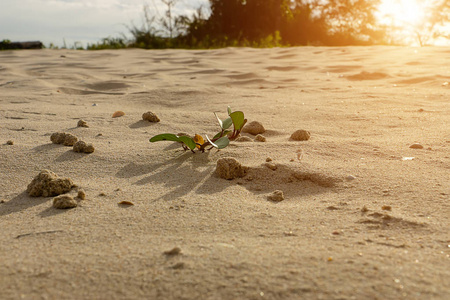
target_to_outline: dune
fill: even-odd
[[[1,299],[447,299],[450,292],[450,237],[450,171],[450,49],[441,47],[376,47],[229,48],[213,50],[143,50],[137,49],[93,51],[56,50],[0,51],[0,279]],[[243,112],[249,122],[258,121],[264,126],[263,139],[246,132],[242,141],[232,141],[227,148],[202,152],[184,151],[179,143],[165,142],[149,143],[151,137],[161,133],[216,134],[218,127],[214,112],[224,120],[227,116],[227,106]],[[42,170],[48,170],[74,184],[65,197],[70,209],[53,208],[54,197],[30,197],[26,188]],[[226,181],[215,174],[217,160],[230,156],[248,168],[244,176]],[[59,131],[91,145],[91,153],[76,152],[62,140],[54,143],[50,137]],[[289,137],[297,130],[309,131],[310,139],[297,142]],[[146,122],[141,115],[151,110],[161,121]]]

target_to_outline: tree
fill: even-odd
[[[384,35],[381,29],[377,27],[377,20],[375,16],[375,12],[381,1],[379,0],[329,0],[320,8],[320,16],[327,27],[329,35],[328,44],[339,45],[364,44],[373,44],[379,42]]]
[[[450,39],[450,35],[448,31],[448,27],[450,22],[450,2],[447,0],[432,0],[426,8],[426,17],[423,22],[423,23],[416,27],[415,31],[416,38],[420,46],[425,46],[433,40],[440,38]]]

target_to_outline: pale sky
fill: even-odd
[[[39,40],[47,46],[51,43],[62,47],[64,39],[69,48],[76,42],[81,42],[84,47],[89,43],[95,43],[109,36],[116,37],[123,33],[130,36],[125,24],[129,26],[133,23],[138,27],[142,24],[143,6],[147,3],[152,9],[157,7],[162,16],[167,8],[160,0],[0,0],[0,40],[7,39],[14,41],[32,41]],[[208,0],[178,0],[174,10],[174,14],[185,14],[190,15],[201,5],[208,7]]]

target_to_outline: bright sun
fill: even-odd
[[[387,24],[402,27],[413,27],[420,26],[425,16],[425,10],[424,1],[412,0],[383,0],[379,8],[380,18],[379,16],[381,22]]]

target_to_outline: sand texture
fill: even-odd
[[[135,50],[79,51],[67,50],[1,51],[0,57],[0,299],[448,299],[450,285],[450,48],[354,47],[305,47],[268,49],[232,48],[212,50]],[[195,153],[183,150],[180,144],[166,141],[150,143],[149,138],[161,133],[213,135],[219,130],[214,112],[223,119],[227,118],[227,106],[244,112],[248,122],[258,121],[265,128],[261,138],[247,132],[224,149]],[[59,209],[53,207],[54,197],[30,197],[26,188],[42,170],[49,170],[61,178],[70,178],[74,185],[68,193],[75,208]],[[231,181],[216,175],[217,160],[229,156],[246,168]],[[75,152],[72,146],[52,143],[50,136],[61,131],[93,146],[94,152]],[[309,139],[297,141],[290,136],[298,130],[309,133]],[[152,112],[160,122],[142,119],[146,112]]]

